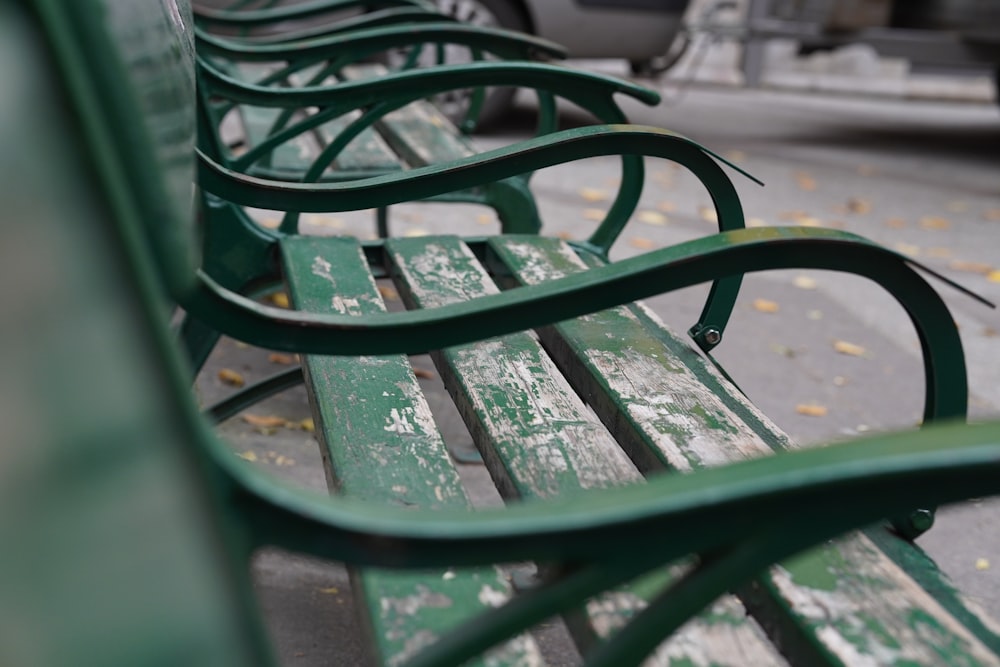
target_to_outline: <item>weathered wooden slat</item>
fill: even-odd
[[[550,497],[592,487],[640,481],[641,476],[607,432],[567,384],[532,334],[520,333],[472,345],[456,347],[432,355],[504,497]],[[435,307],[499,291],[468,248],[455,237],[394,239],[388,243],[393,272],[397,275],[404,299],[420,307]],[[732,613],[726,617],[712,612],[695,621],[665,644],[649,664],[699,664],[740,665],[739,655],[759,658],[753,665],[784,665],[735,598],[723,603]],[[605,595],[587,605],[595,634],[607,637],[646,603],[638,593],[627,591]],[[592,631],[569,624],[579,643],[586,645]],[[712,641],[712,647],[698,645],[707,638]]]
[[[375,124],[378,130],[392,148],[412,167],[441,163],[475,154],[475,150],[457,131],[453,124],[430,102],[417,101],[386,115]],[[343,74],[348,81],[375,77],[385,73],[385,67],[375,64],[346,67]]]
[[[356,357],[309,356],[303,360],[328,477],[334,490],[345,495],[409,507],[464,507],[468,504],[458,476],[407,358],[403,355]],[[353,574],[356,595],[367,612],[366,621],[382,660],[389,665],[400,663],[471,616],[510,597],[510,585],[499,569],[483,569],[413,575],[368,571]],[[294,237],[286,239],[282,247],[291,298],[297,307],[317,312],[336,312],[361,315],[385,309],[359,244],[351,239]],[[497,649],[505,664],[541,664],[537,647],[530,638],[518,638]]]
[[[643,467],[656,468],[658,464],[680,471],[768,454],[774,448],[790,446],[779,430],[729,385],[725,402],[706,387],[728,385],[720,374],[646,310],[618,308],[570,321],[540,331],[540,338],[609,427],[628,442],[631,449],[645,443],[649,453],[634,452]],[[772,570],[761,582],[768,595],[751,603],[765,625],[779,635],[775,641],[804,664],[997,664],[997,659],[890,559],[861,534],[853,534]],[[586,269],[586,264],[562,241],[532,237],[508,237],[491,240],[491,246],[519,283],[532,284]],[[749,426],[736,414],[749,416]],[[769,445],[761,436],[771,436]]]

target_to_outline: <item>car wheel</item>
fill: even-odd
[[[520,32],[530,32],[529,21],[519,6],[510,0],[437,0],[439,10],[450,15],[463,22],[486,27],[497,27]],[[494,123],[505,114],[512,104],[516,89],[511,87],[488,88],[478,117],[477,128],[482,128]],[[434,97],[434,102],[450,119],[457,123],[463,121],[471,100],[472,90],[464,90],[451,92]],[[465,49],[455,49],[453,53],[448,54],[445,58],[447,62],[469,62],[470,54]]]

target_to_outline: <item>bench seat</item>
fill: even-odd
[[[645,474],[685,473],[795,446],[703,357],[640,304],[607,310],[553,326],[435,352],[431,356],[504,502],[572,495],[588,489],[640,482]],[[1000,639],[953,591],[936,600],[864,533],[854,533],[774,568],[735,595],[723,598],[661,647],[653,664],[829,664],[999,664],[993,652]],[[307,355],[304,367],[332,492],[405,507],[444,507],[467,503],[461,484],[408,360],[403,356],[352,358]],[[489,294],[509,286],[541,282],[583,270],[598,260],[558,239],[511,235],[468,244],[455,236],[388,239],[375,265],[375,275],[390,275],[407,308],[432,308]],[[403,660],[424,643],[402,628],[419,628],[423,639],[445,635],[461,616],[513,594],[504,576],[489,570],[449,571],[412,578],[371,571],[356,572],[358,603],[385,665]],[[301,236],[282,240],[283,267],[293,304],[303,310],[361,315],[385,308],[364,248],[354,239]],[[618,629],[688,565],[679,564],[614,593],[604,594],[564,620],[583,652]],[[535,655],[534,640],[529,635],[506,645],[507,657]],[[877,539],[903,543],[880,526],[871,528]],[[942,579],[926,563],[920,578]],[[504,664],[536,664],[524,656]]]

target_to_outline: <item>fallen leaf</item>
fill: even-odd
[[[724,157],[730,161],[735,163],[744,161],[747,156],[745,152],[738,150],[732,150],[725,153]]]
[[[839,353],[851,356],[864,356],[866,352],[865,347],[848,342],[839,340],[834,342],[833,347]]]
[[[838,387],[845,386],[849,383],[849,379],[843,376],[835,376],[833,379],[833,384]]]
[[[589,220],[598,221],[602,221],[607,215],[607,211],[600,209],[592,208],[588,208],[583,211],[582,215],[585,219]]]
[[[335,587],[330,587],[326,588],[322,588],[318,590],[322,594],[328,594],[335,595],[339,593],[339,588]]]
[[[642,223],[653,225],[663,225],[667,224],[668,220],[666,216],[656,211],[646,210],[638,211],[637,218]]]
[[[817,182],[812,176],[804,172],[797,172],[794,176],[797,184],[800,189],[807,191],[814,191],[817,187]]]
[[[983,337],[994,338],[1000,336],[1000,331],[993,327],[988,326],[983,329]]]
[[[1000,208],[993,208],[995,209],[990,209],[984,212],[983,216],[986,220],[991,221],[1000,221]]]
[[[267,299],[276,307],[288,309],[290,306],[290,301],[288,295],[283,292],[277,292],[270,295]]]
[[[554,235],[558,238],[564,240],[569,240],[573,239],[572,233],[568,231],[559,231]]]
[[[380,285],[376,288],[383,299],[389,301],[398,301],[400,298],[398,291],[393,287],[386,285]]]
[[[958,260],[956,260],[949,263],[949,268],[956,271],[972,273],[978,273],[988,275],[994,270],[992,266],[988,264],[977,262],[969,262]]]
[[[767,222],[763,219],[754,217],[747,220],[746,222],[746,226],[751,228],[758,227],[763,227],[767,226]]]
[[[267,218],[261,219],[257,222],[262,226],[269,229],[276,229],[280,226],[281,220],[278,218],[272,218]]]
[[[241,387],[245,385],[245,379],[241,374],[233,370],[225,368],[218,371],[218,378],[225,384],[236,387]]]
[[[255,452],[251,451],[247,451],[242,453],[237,454],[238,457],[250,462],[257,462],[258,458]]]
[[[943,247],[933,247],[927,249],[926,254],[929,257],[944,259],[950,258],[953,254],[953,251],[951,249]]]
[[[582,188],[577,192],[585,201],[592,202],[604,201],[610,198],[607,192],[603,190],[594,188]]]
[[[299,429],[310,433],[315,432],[315,423],[312,417],[306,418],[300,421],[297,425]]]
[[[907,221],[901,218],[896,217],[890,218],[885,221],[885,225],[891,228],[898,229],[902,229],[907,227]]]
[[[263,428],[273,428],[285,426],[287,421],[285,418],[271,415],[266,416],[262,415],[248,414],[244,414],[240,417],[243,421],[253,426]]]
[[[699,214],[702,219],[708,222],[714,223],[718,223],[718,216],[717,212],[714,207],[705,206],[701,206],[699,209]]]
[[[664,212],[669,213],[676,211],[676,206],[673,202],[664,200],[666,201],[661,201],[658,205],[658,209]]]
[[[786,211],[779,214],[779,219],[789,221],[796,221],[802,218],[809,217],[808,213],[802,211],[795,210],[791,211]]]
[[[407,230],[404,234],[405,237],[422,237],[430,235],[427,230],[420,228],[415,228],[413,229]]]
[[[870,212],[872,208],[871,201],[861,198],[850,198],[846,203],[847,210],[852,213],[857,214],[866,214]]]
[[[807,318],[812,321],[818,321],[823,319],[823,312],[819,310],[811,310],[807,312]]]
[[[752,304],[754,309],[763,313],[774,313],[778,312],[780,308],[778,303],[764,299],[755,299]]]
[[[769,347],[772,351],[782,356],[789,358],[794,358],[796,355],[795,351],[791,348],[780,344],[772,343]]]
[[[921,218],[920,222],[920,226],[925,229],[932,230],[946,230],[950,228],[951,224],[947,219],[941,217],[931,216],[926,216]]]
[[[828,415],[828,409],[823,406],[815,404],[798,404],[796,407],[796,412],[802,415],[814,417],[822,417]]]
[[[310,225],[337,229],[341,229],[345,227],[345,223],[342,218],[334,217],[329,215],[315,214],[310,214],[303,216],[305,222]]]
[[[962,200],[954,200],[948,204],[948,210],[954,212],[959,213],[966,212],[969,206],[967,201]]]
[[[916,257],[921,254],[921,250],[919,246],[900,242],[894,245],[895,249],[901,254],[912,257]]]
[[[824,224],[826,227],[834,229],[846,229],[848,224],[843,221],[836,220],[830,221]]]
[[[484,213],[477,216],[477,223],[481,225],[487,225],[492,223],[496,221],[496,217],[493,215],[488,213]]]
[[[793,280],[793,285],[801,289],[812,290],[817,288],[817,281],[809,276],[801,275],[795,277]]]
[[[978,558],[975,563],[976,570],[980,571],[984,571],[990,569],[990,563],[988,559],[984,558]]]
[[[609,187],[618,188],[621,183],[621,177],[610,177],[612,178],[607,178],[604,182],[605,185]]]
[[[1000,270],[992,270],[987,276],[987,280],[993,282],[1000,283]]]
[[[807,216],[800,218],[796,221],[798,225],[806,227],[818,227],[822,226],[822,221],[814,217]]]
[[[629,240],[629,245],[636,248],[641,249],[651,249],[657,246],[656,245],[655,242],[649,239],[636,237]]]
[[[436,377],[435,373],[431,371],[421,368],[414,367],[413,370],[415,376],[422,379],[435,379]]]
[[[289,458],[282,455],[278,455],[274,460],[274,464],[280,467],[286,467],[293,466],[295,463],[294,459]]]
[[[291,365],[295,363],[295,359],[294,355],[282,353],[270,353],[267,360],[271,363],[285,365]]]

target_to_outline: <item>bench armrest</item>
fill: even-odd
[[[339,11],[370,8],[374,6],[389,7],[415,8],[432,12],[437,8],[424,0],[316,0],[316,1],[257,10],[231,10],[200,7],[194,10],[196,21],[209,25],[246,28],[263,26],[274,23],[293,20],[306,19]]]

